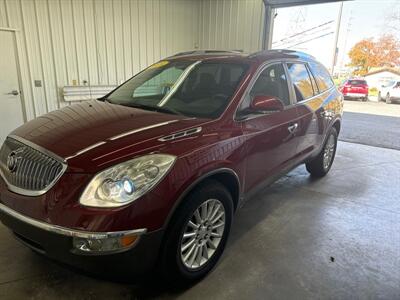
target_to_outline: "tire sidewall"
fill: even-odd
[[[230,231],[233,217],[233,204],[231,195],[222,185],[214,181],[208,181],[196,188],[183,200],[184,202],[175,215],[171,225],[167,233],[167,238],[163,252],[165,252],[164,259],[164,274],[167,275],[169,280],[177,280],[184,284],[201,279],[214,268],[222,254],[226,245]],[[216,250],[210,259],[201,267],[195,270],[191,270],[186,267],[182,261],[181,256],[180,249],[184,231],[188,222],[197,208],[203,203],[210,199],[216,199],[220,201],[224,207],[225,211],[225,226],[222,238]]]
[[[335,158],[337,146],[338,135],[336,130],[333,126],[330,130],[329,134],[323,148],[322,153],[324,152],[326,145],[328,142],[332,134],[334,137],[335,142],[334,147],[334,149],[332,158],[327,169],[323,168],[326,174],[327,173],[328,173],[332,166]]]

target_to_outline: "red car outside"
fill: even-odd
[[[0,219],[20,241],[37,252],[79,268],[111,274],[133,273],[138,274],[158,268],[167,278],[187,282],[200,279],[214,267],[225,247],[234,214],[244,199],[303,162],[312,176],[321,177],[329,171],[334,159],[338,135],[340,131],[343,100],[326,69],[307,54],[286,50],[273,50],[248,55],[229,51],[210,51],[181,53],[156,63],[132,78],[101,99],[64,108],[32,120],[11,133],[0,149]]]
[[[359,79],[349,79],[348,81],[347,79],[339,89],[343,95],[345,99],[360,99],[363,101],[367,101],[368,99],[369,88],[367,83],[365,80]]]

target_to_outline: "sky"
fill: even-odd
[[[335,35],[337,25],[340,2],[323,4],[302,6],[278,9],[274,24],[273,48],[287,48],[292,45],[294,49],[306,52],[314,56],[328,68],[332,65]],[[365,38],[376,38],[384,34],[390,33],[400,39],[400,32],[392,29],[393,23],[388,16],[396,12],[400,17],[400,0],[357,0],[343,2],[343,8],[338,41],[339,54],[338,52],[336,68],[344,67],[348,61],[348,53],[352,46],[359,41]],[[303,42],[323,35],[327,35],[305,43]],[[318,27],[313,30],[302,33],[300,33],[314,27]],[[293,35],[297,35],[288,39],[284,39]]]

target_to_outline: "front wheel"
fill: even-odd
[[[386,98],[386,102],[387,104],[391,104],[392,100],[391,102],[391,97],[389,93],[387,93]]]
[[[326,175],[329,171],[333,163],[336,152],[337,144],[337,139],[338,135],[336,129],[332,127],[327,138],[323,148],[317,157],[312,160],[306,164],[306,168],[309,173],[314,177],[322,177]]]
[[[184,285],[202,278],[216,265],[225,247],[230,230],[233,216],[233,206],[232,197],[228,190],[220,183],[213,180],[208,180],[192,191],[183,201],[185,201],[175,214],[166,234],[166,239],[162,249],[161,257],[162,271],[166,280],[178,285]]]

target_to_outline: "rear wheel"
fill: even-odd
[[[336,129],[332,127],[326,140],[323,148],[319,155],[311,161],[306,164],[306,168],[309,173],[314,177],[322,177],[326,175],[329,171],[333,163],[336,152],[337,142],[337,137],[338,135]]]
[[[391,97],[389,93],[387,93],[386,98],[387,99],[385,99],[387,104],[391,104],[392,100],[391,102]]]
[[[162,271],[165,278],[172,283],[180,285],[184,285],[202,278],[215,266],[223,252],[230,230],[233,213],[233,204],[231,195],[227,189],[217,181],[212,180],[208,180],[191,192],[184,200],[183,206],[179,208],[166,234],[166,238],[161,255]]]

